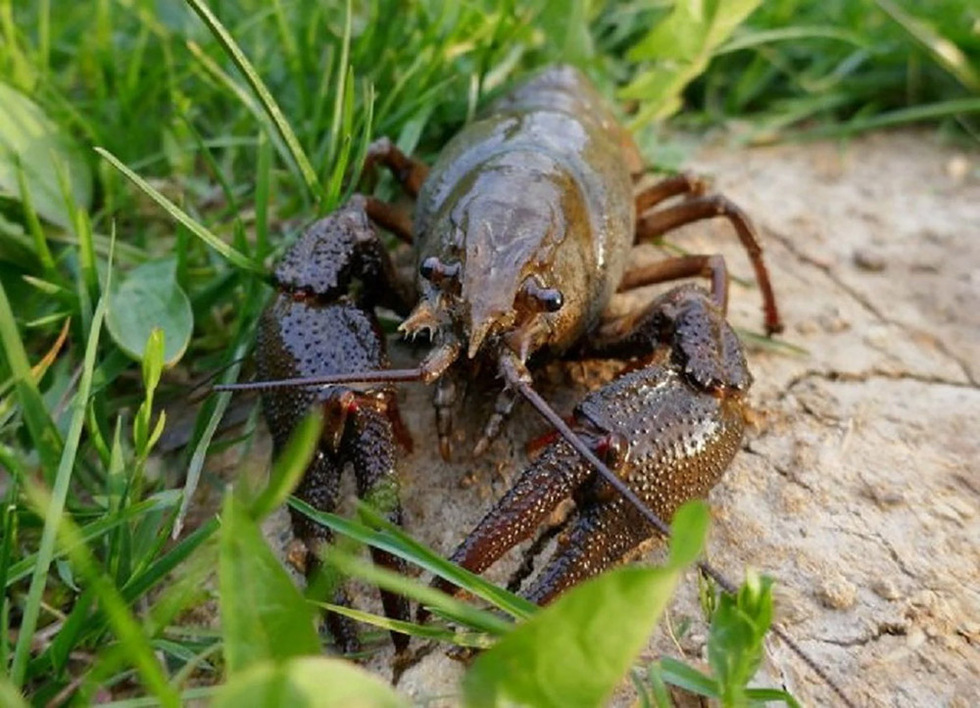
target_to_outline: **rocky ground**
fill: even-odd
[[[980,153],[942,146],[930,131],[870,135],[847,142],[785,145],[755,149],[705,148],[688,167],[705,175],[756,219],[787,329],[781,338],[806,354],[750,345],[752,428],[726,477],[709,498],[716,521],[709,544],[709,559],[736,580],[749,565],[777,578],[777,620],[860,706],[980,705],[980,302]],[[457,464],[442,464],[433,441],[430,390],[405,386],[402,407],[417,446],[403,466],[406,527],[421,540],[448,554],[526,465],[524,443],[546,429],[531,413],[521,410],[506,436],[475,462],[467,454],[487,409],[473,401],[460,414]],[[834,697],[784,645],[772,638],[761,680],[787,688],[807,705],[833,705]],[[422,702],[451,705],[461,667],[437,650],[403,675],[398,686]],[[695,623],[682,637],[653,639],[648,659],[667,651],[698,660],[705,637],[692,573],[670,615],[674,627],[691,617]],[[751,269],[726,223],[693,226],[672,239],[692,252],[723,252],[734,275],[750,282]],[[541,386],[563,413],[569,411],[589,371],[573,367],[545,372]],[[757,289],[734,284],[729,319],[740,329],[758,331],[762,323]],[[390,654],[375,657],[374,668],[389,672]],[[504,562],[489,575],[505,581],[510,568]],[[413,353],[399,346],[397,355],[411,360]],[[630,704],[628,688],[615,701]]]

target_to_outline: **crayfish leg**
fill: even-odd
[[[519,392],[509,387],[505,387],[497,395],[493,413],[488,420],[481,437],[475,446],[473,452],[474,458],[482,455],[493,441],[499,436],[504,423],[510,416],[519,397]]]
[[[693,197],[702,195],[707,191],[708,183],[702,178],[687,172],[667,177],[639,191],[636,195],[635,203],[636,213],[641,215],[648,210],[669,199],[679,196]],[[641,240],[638,235],[637,241]]]
[[[365,202],[365,211],[372,221],[393,234],[406,244],[412,244],[414,240],[411,215],[403,209],[373,197],[366,197]]]
[[[763,257],[756,229],[748,215],[736,204],[721,194],[704,194],[706,187],[704,180],[685,174],[668,178],[641,192],[636,199],[638,217],[635,235],[635,243],[658,242],[664,234],[687,224],[723,216],[731,223],[751,262],[763,299],[764,321],[767,334],[779,333],[783,329],[770,279]],[[675,205],[651,210],[652,207],[673,196],[686,196],[684,200]]]
[[[372,143],[368,148],[362,172],[366,178],[373,178],[378,165],[386,167],[405,192],[413,198],[417,198],[422,185],[428,175],[429,169],[427,165],[416,159],[406,155],[387,137],[381,137]]]
[[[624,292],[649,285],[694,277],[702,277],[710,280],[712,297],[723,314],[727,312],[728,292],[728,273],[724,258],[720,255],[686,255],[659,261],[627,270],[621,282],[617,292]]]
[[[457,384],[454,377],[450,374],[437,379],[433,399],[433,405],[435,413],[440,455],[444,461],[450,461],[452,449],[451,439],[453,424],[453,409],[458,397]]]

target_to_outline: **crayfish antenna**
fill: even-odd
[[[459,356],[461,345],[455,338],[448,338],[441,345],[431,351],[418,367],[402,369],[386,369],[371,371],[341,373],[316,376],[217,385],[212,388],[214,392],[260,390],[268,390],[278,388],[319,386],[355,383],[378,383],[422,381],[428,384],[439,378]]]
[[[671,536],[669,526],[655,513],[604,463],[594,453],[539,393],[534,389],[526,368],[516,357],[508,356],[501,359],[501,371],[505,378],[569,444],[581,456],[614,488],[624,497],[667,539]],[[840,698],[844,705],[853,708],[857,706],[830,677],[778,624],[771,624],[771,630],[779,638]],[[737,587],[718,570],[706,561],[698,561],[697,566],[702,573],[709,577],[728,595],[737,594]]]
[[[212,388],[213,392],[259,390],[268,390],[278,388],[319,386],[354,383],[376,383],[418,381],[425,379],[426,371],[421,366],[407,369],[393,369],[335,374],[320,376],[249,382],[217,385]]]

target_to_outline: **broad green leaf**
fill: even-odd
[[[254,665],[232,677],[218,692],[211,705],[215,708],[276,708],[280,706],[303,708],[398,708],[410,705],[382,680],[349,662],[323,657],[302,657],[279,663],[266,661]]]
[[[474,706],[530,705],[539,706],[594,706],[603,704],[644,646],[672,594],[680,574],[680,569],[628,567],[612,571],[574,588],[552,605],[500,640],[494,647],[478,658],[463,680],[467,705]]]
[[[92,196],[92,181],[90,169],[77,145],[72,141],[67,132],[62,130],[29,98],[7,84],[0,82],[0,199],[22,200],[16,162],[21,166],[34,211],[43,219],[65,229],[73,228],[72,218],[59,182],[59,168],[66,175],[71,196],[78,208],[89,208]]]
[[[167,366],[171,366],[177,362],[187,348],[193,329],[193,316],[189,299],[176,282],[176,260],[168,259],[144,263],[130,271],[110,291],[109,309],[106,322],[107,328],[114,341],[128,355],[139,360],[143,359],[147,341],[155,328],[163,331],[165,344],[164,361]]]
[[[588,17],[591,3],[587,0],[549,0],[542,9],[538,17],[542,30],[547,37],[555,39],[560,38],[564,40],[560,42],[561,49],[560,56],[561,61],[583,67],[595,54],[593,39],[589,31]]]
[[[698,695],[714,698],[720,696],[717,681],[688,665],[670,657],[664,657],[660,662],[660,675],[665,682],[682,688]]]
[[[499,641],[493,648],[478,658],[463,681],[467,704],[471,706],[529,705],[540,706],[591,706],[603,704],[642,650],[672,595],[686,564],[692,562],[703,546],[708,514],[702,505],[690,505],[676,516],[682,528],[674,528],[674,536],[687,535],[680,548],[671,550],[671,562],[664,568],[625,567],[606,573],[575,588]]]
[[[703,549],[710,519],[710,515],[707,504],[700,500],[694,500],[685,504],[676,511],[671,523],[670,566],[686,566],[694,563]]]
[[[735,597],[725,594],[721,595],[712,618],[708,642],[708,659],[714,675],[720,686],[723,699],[727,700],[744,701],[744,690],[759,668],[763,655],[763,639],[771,624],[772,604],[772,579],[750,573]]]
[[[226,662],[231,675],[261,662],[319,653],[320,647],[314,625],[314,609],[304,599],[262,537],[259,527],[230,492],[226,497],[222,518],[219,569],[221,596],[221,617]]]
[[[652,119],[662,119],[676,112],[681,107],[681,93],[689,83],[703,73],[715,50],[727,40],[735,28],[759,5],[761,0],[677,0],[670,13],[630,50],[629,57],[632,61],[654,61],[648,70],[640,72],[620,93],[622,99],[642,101],[643,107],[632,122],[632,126],[643,126]]]

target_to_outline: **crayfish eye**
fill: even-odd
[[[539,312],[545,311],[550,313],[554,313],[562,308],[564,302],[562,293],[558,288],[544,287],[538,282],[536,278],[532,277],[527,280],[522,289],[522,293],[525,299],[533,309]]]
[[[560,290],[553,288],[547,288],[542,292],[540,300],[545,309],[549,312],[555,312],[561,309],[563,305],[563,295]]]
[[[423,260],[420,266],[419,270],[421,277],[431,282],[437,270],[442,265],[436,256],[430,256]]]
[[[429,256],[423,260],[419,267],[419,272],[422,277],[437,287],[444,288],[448,285],[448,290],[453,291],[458,288],[461,271],[461,264],[457,261],[453,261],[449,263],[444,263],[436,256]]]

